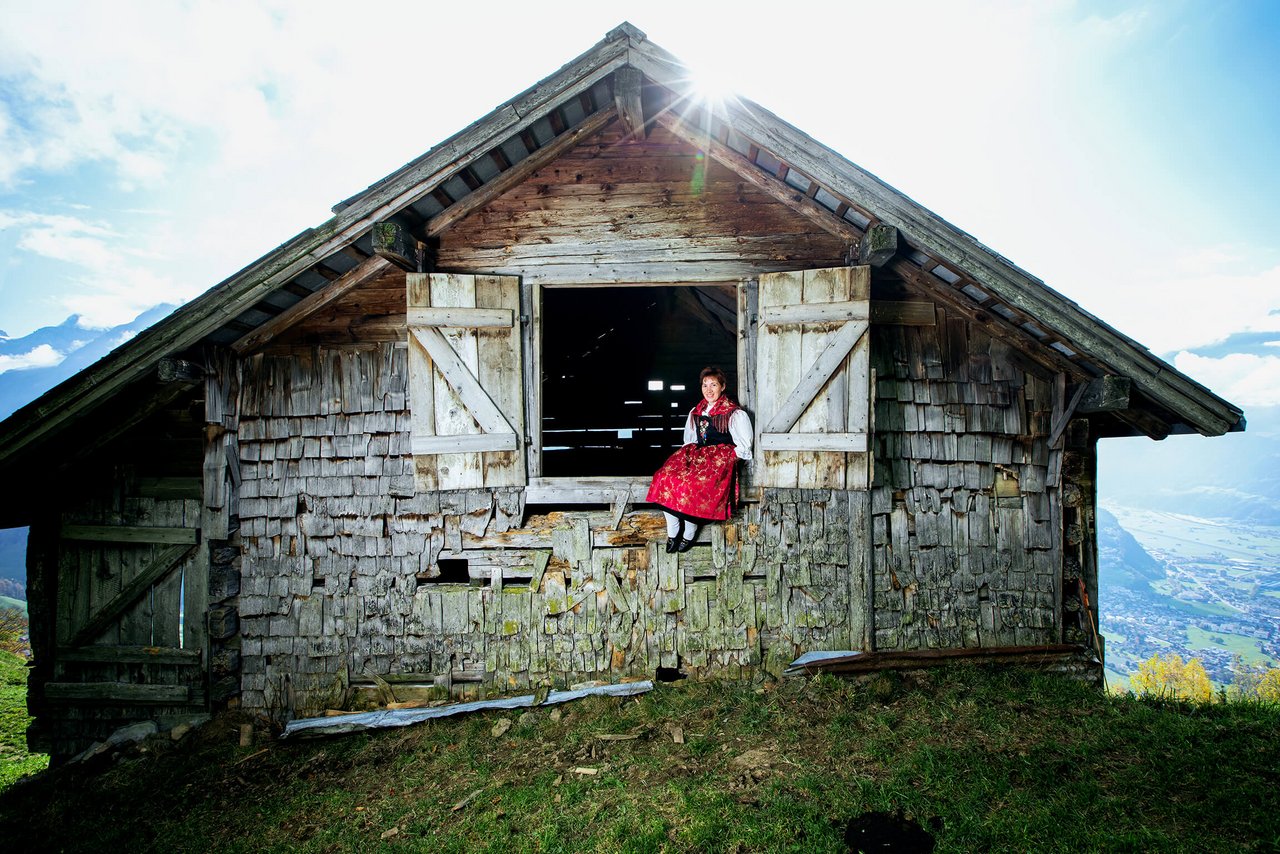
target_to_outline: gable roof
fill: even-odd
[[[0,471],[150,374],[162,358],[198,352],[210,345],[249,350],[264,338],[267,330],[281,327],[385,270],[390,262],[375,254],[371,231],[379,222],[406,222],[420,238],[436,235],[525,179],[532,172],[618,116],[631,126],[654,120],[830,232],[856,244],[873,225],[895,226],[906,246],[889,264],[892,271],[967,315],[999,323],[1004,333],[1077,381],[1106,376],[1128,377],[1142,400],[1161,415],[1154,423],[1131,422],[1147,435],[1195,431],[1209,436],[1244,428],[1242,412],[970,236],[756,104],[741,99],[711,108],[690,97],[689,70],[626,22],[581,56],[369,188],[333,207],[333,218],[292,238],[0,423]]]

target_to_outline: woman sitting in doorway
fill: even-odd
[[[692,547],[700,525],[710,521],[723,521],[729,517],[736,494],[736,461],[752,459],[753,432],[749,416],[724,394],[727,382],[724,372],[717,367],[706,367],[699,373],[703,399],[690,411],[684,430],[684,445],[667,460],[654,476],[646,500],[663,508],[667,526],[666,552],[686,552]]]

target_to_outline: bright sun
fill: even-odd
[[[733,85],[729,78],[728,67],[717,62],[691,67],[691,75],[694,96],[699,100],[713,106],[722,104],[732,99],[735,94]]]

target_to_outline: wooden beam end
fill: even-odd
[[[897,254],[899,246],[899,237],[897,227],[878,223],[870,226],[858,245],[857,263],[861,265],[869,265],[875,267],[880,267],[887,263]]]
[[[410,233],[410,229],[403,224],[393,219],[374,223],[372,230],[372,238],[374,253],[408,272],[418,272],[418,241]]]

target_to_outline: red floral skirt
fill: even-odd
[[[703,520],[721,521],[729,517],[734,497],[736,455],[734,446],[727,444],[704,446],[688,444],[676,451],[654,475],[646,500],[676,515]]]

